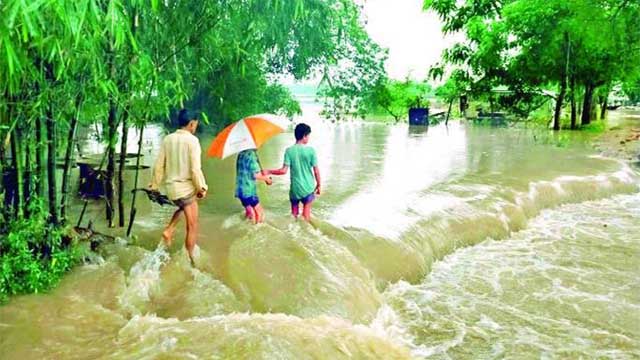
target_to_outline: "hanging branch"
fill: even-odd
[[[136,166],[135,171],[134,184],[133,188],[136,189],[138,186],[140,163],[143,141],[144,124],[149,120],[149,111],[145,115],[143,124],[140,126],[140,130],[138,144],[138,148],[136,160]],[[137,192],[134,191],[132,195],[132,200],[130,210],[129,223],[127,229],[126,236],[129,237],[131,233],[132,228],[136,213],[137,213],[136,204]],[[157,74],[153,78],[149,89],[145,103],[145,109],[148,109],[151,97],[152,90],[155,84]]]

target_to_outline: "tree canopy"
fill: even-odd
[[[467,39],[446,50],[443,55],[443,62],[436,73],[443,73],[446,66],[452,66],[462,71],[469,83],[467,90],[470,94],[483,94],[500,85],[508,86],[513,94],[508,102],[510,106],[523,109],[543,96],[549,96],[548,90],[553,90],[553,97],[556,102],[556,123],[566,94],[570,95],[573,104],[577,95],[582,94],[583,101],[582,124],[588,124],[591,119],[592,100],[598,88],[607,93],[614,83],[629,83],[640,65],[640,3],[626,0],[511,0],[498,2],[491,0],[455,1],[441,0],[425,0],[424,7],[437,13],[443,22],[443,31],[449,33],[463,32]],[[560,128],[557,122],[553,128]]]
[[[393,117],[397,123],[402,119],[407,119],[409,108],[428,107],[429,103],[428,97],[433,93],[431,86],[425,82],[418,82],[407,78],[403,81],[394,80],[390,79],[380,82],[369,90],[363,100],[363,115],[374,114],[382,114]]]

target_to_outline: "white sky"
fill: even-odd
[[[442,25],[437,15],[432,12],[426,12],[422,9],[424,0],[358,0],[364,7],[364,17],[367,22],[366,29],[372,39],[381,46],[389,50],[386,69],[390,78],[402,80],[409,76],[415,80],[425,80],[430,67],[439,61],[443,50],[449,47],[457,40],[463,39],[464,35],[444,36],[441,31]],[[297,83],[291,76],[279,76],[276,81],[286,85]],[[299,82],[317,85],[320,77],[316,76]]]
[[[422,80],[426,78],[430,66],[438,62],[443,50],[451,45],[454,41],[453,37],[445,38],[441,31],[441,23],[436,14],[422,10],[424,0],[364,0],[364,13],[367,20],[366,28],[372,39],[385,48],[389,49],[389,57],[386,65],[389,76],[395,79],[404,79],[407,75],[416,80]]]

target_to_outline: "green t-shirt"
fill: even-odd
[[[257,192],[255,178],[256,173],[260,172],[260,168],[258,162],[257,154],[255,150],[246,150],[239,153],[238,155],[236,167],[236,192],[235,196],[239,198],[246,198],[254,196],[257,196]]]
[[[290,190],[290,198],[299,200],[311,194],[315,191],[316,183],[313,171],[313,167],[317,166],[317,159],[315,150],[311,147],[299,144],[296,144],[286,149],[284,157],[284,165],[290,167],[290,177],[291,181]]]

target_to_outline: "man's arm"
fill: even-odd
[[[316,181],[316,186],[315,193],[318,195],[322,194],[321,193],[321,182],[320,171],[318,166],[314,166],[313,169],[314,174]]]
[[[287,165],[283,165],[280,169],[266,170],[265,171],[266,175],[283,175],[287,174],[288,170],[289,167]]]
[[[208,188],[207,184],[201,169],[201,149],[199,141],[195,137],[193,144],[190,148],[190,159],[191,173],[192,181],[196,190],[198,196],[201,197],[207,192]]]
[[[316,154],[315,149],[311,148],[311,164],[316,182],[315,194],[320,195],[321,193],[321,180],[320,171],[318,165],[317,155]]]
[[[158,190],[160,185],[163,181],[165,173],[165,158],[164,141],[160,148],[160,151],[156,160],[153,171],[152,181],[149,187],[152,190]]]

